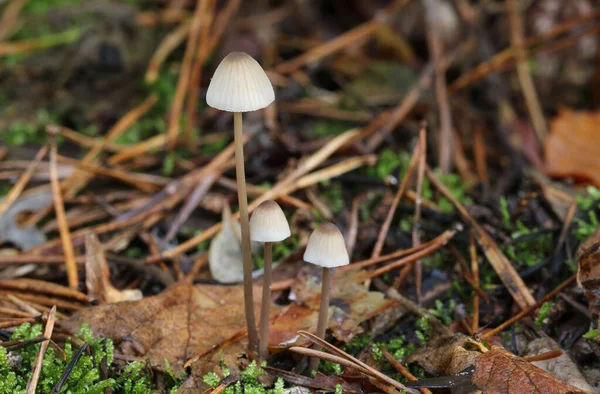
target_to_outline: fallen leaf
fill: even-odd
[[[139,301],[127,301],[114,304],[106,304],[84,309],[76,313],[62,324],[67,330],[74,333],[84,324],[88,324],[94,334],[113,339],[116,349],[123,354],[147,358],[154,367],[161,369],[167,360],[175,372],[182,370],[183,364],[191,357],[209,351],[245,328],[242,286],[194,285],[184,282],[174,286],[155,296],[145,298]],[[255,288],[255,300],[259,300],[260,288]],[[259,311],[259,303],[255,301],[255,306]],[[273,306],[275,314],[280,310]]]
[[[427,347],[419,350],[406,358],[404,362],[411,363],[417,363],[428,372],[437,375],[447,376],[458,374],[470,366],[474,365],[476,359],[482,354],[477,343],[470,338],[459,333],[449,337],[447,336],[439,337],[429,342]]]
[[[47,207],[52,203],[52,194],[48,191],[41,191],[36,193],[30,194],[23,196],[13,203],[0,217],[0,241],[7,241],[17,245],[20,249],[25,251],[42,244],[46,242],[46,235],[35,227],[20,227],[17,222],[17,217],[20,213],[27,212],[34,212]]]
[[[578,264],[577,281],[579,285],[583,290],[588,300],[589,309],[593,317],[596,321],[596,325],[600,327],[600,228],[593,235],[586,239],[578,251]]]
[[[564,353],[562,355],[548,360],[538,361],[532,361],[531,363],[541,369],[553,375],[564,383],[575,387],[581,390],[591,392],[594,388],[588,383],[575,363],[568,354]],[[560,346],[551,338],[547,337],[541,337],[530,342],[524,356],[536,356],[554,350],[560,350]]]
[[[142,299],[142,292],[138,289],[128,289],[120,291],[114,287],[110,281],[110,271],[104,253],[102,244],[100,243],[95,234],[91,233],[87,235],[85,243],[86,253],[85,267],[86,277],[86,285],[89,297],[102,303],[114,303],[124,301],[134,301]]]
[[[386,299],[382,293],[374,291],[368,291],[362,284],[366,277],[366,271],[350,270],[336,270],[334,274],[329,311],[329,327],[337,339],[346,342],[350,341],[355,335],[362,332],[361,323],[374,317],[395,304],[394,300]],[[313,266],[306,266],[299,273],[298,279],[292,288],[292,292],[294,303],[270,325],[270,345],[287,347],[296,344],[297,330],[315,331],[320,303],[321,283],[321,270]]]
[[[594,183],[596,186],[600,186],[600,149],[600,133],[598,133],[597,126],[600,121],[600,112],[575,111],[570,109],[562,109],[559,114],[551,123],[551,132],[545,143],[545,157],[546,171],[550,176],[559,177],[573,177],[578,180]]]
[[[529,393],[554,394],[583,393],[579,389],[566,384],[554,376],[520,357],[516,356],[502,348],[497,346],[478,357],[475,363],[475,370],[471,381],[486,394],[518,394]]]

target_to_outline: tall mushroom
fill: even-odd
[[[258,336],[254,311],[252,283],[252,265],[250,243],[248,205],[245,176],[243,146],[242,112],[255,111],[266,107],[273,102],[275,97],[273,88],[266,74],[258,62],[246,53],[240,52],[232,52],[223,59],[217,68],[212,78],[207,91],[206,98],[207,104],[212,107],[224,111],[233,112],[236,171],[242,240],[244,282],[244,297],[245,313],[249,342],[249,350],[252,355],[256,354],[258,346]]]
[[[349,264],[349,258],[343,235],[337,227],[331,223],[323,223],[313,231],[309,238],[307,246],[303,258],[305,261],[322,267],[322,285],[321,298],[317,328],[317,336],[324,339],[328,323],[329,300],[331,284],[331,273],[330,268],[347,265]],[[310,362],[309,367],[309,371],[313,371],[318,367],[319,359],[313,357]]]
[[[264,242],[264,273],[262,299],[261,303],[260,324],[259,356],[263,359],[268,356],[269,320],[269,316],[271,300],[272,242],[279,242],[284,240],[291,235],[290,227],[282,210],[276,202],[269,200],[260,204],[253,213],[250,219],[250,230],[251,240],[259,242]]]

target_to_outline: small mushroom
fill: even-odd
[[[243,273],[245,314],[249,341],[249,349],[251,358],[255,355],[258,349],[258,336],[254,311],[252,283],[252,266],[249,227],[249,217],[244,164],[243,143],[242,112],[255,111],[266,107],[275,100],[274,90],[266,74],[258,62],[246,53],[240,52],[232,52],[223,59],[215,71],[208,88],[206,98],[207,104],[211,107],[229,112],[233,112],[236,172],[242,241]]]
[[[349,264],[349,258],[343,235],[337,227],[331,223],[323,223],[313,231],[309,238],[303,259],[308,262],[322,267],[322,285],[321,298],[317,328],[317,336],[324,340],[328,322],[329,301],[331,282],[331,275],[330,268],[347,265]],[[309,371],[313,371],[318,367],[319,359],[312,358],[309,365]]]
[[[253,213],[250,219],[250,233],[252,241],[260,242],[264,242],[264,273],[260,320],[259,339],[259,356],[263,359],[268,356],[269,326],[269,315],[271,302],[272,262],[272,243],[283,241],[291,235],[289,224],[280,206],[274,201],[269,200],[260,204]]]

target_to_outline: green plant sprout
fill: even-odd
[[[259,377],[265,373],[262,367],[266,366],[266,362],[263,362],[259,367],[256,361],[252,361],[245,370],[241,371],[239,379],[234,385],[228,387],[223,390],[223,394],[283,394],[285,385],[282,378],[278,378],[271,390],[259,382]],[[222,367],[222,378],[216,372],[210,372],[203,376],[203,381],[213,389],[218,387],[222,379],[229,375],[229,371]]]
[[[543,324],[548,324],[549,320],[549,315],[552,310],[554,306],[554,302],[544,302],[540,308],[539,312],[536,318],[535,323],[538,328],[541,328]]]

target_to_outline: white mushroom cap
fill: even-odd
[[[221,110],[231,112],[244,112],[253,111],[267,107],[275,98],[273,87],[265,72],[258,62],[249,55],[243,52],[232,52],[223,59],[217,68],[212,78],[207,91],[206,98],[208,106]]]
[[[333,223],[323,223],[313,231],[309,238],[306,250],[303,257],[305,261],[319,266],[329,268],[347,265],[349,264],[349,258],[345,243],[344,237],[338,228]]]
[[[251,240],[259,242],[278,242],[288,238],[291,234],[290,228],[287,220],[280,206],[274,201],[269,200],[260,204],[253,213],[249,223]]]

